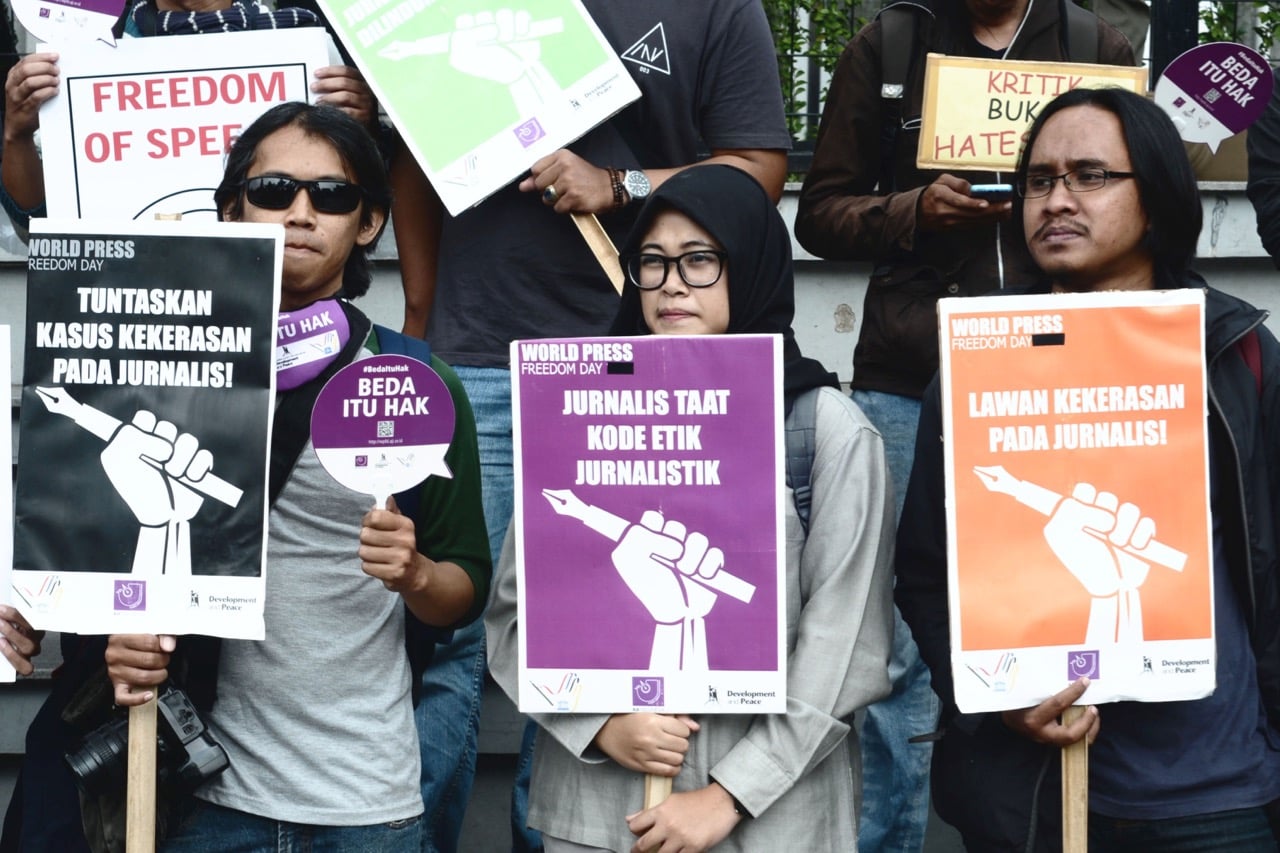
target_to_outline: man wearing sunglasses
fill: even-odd
[[[1278,584],[1276,510],[1280,503],[1277,469],[1280,349],[1263,322],[1266,313],[1210,287],[1189,267],[1202,225],[1202,209],[1194,175],[1172,121],[1148,99],[1117,89],[1077,89],[1047,104],[1030,130],[1014,181],[1012,225],[1041,272],[1037,291],[1068,293],[1205,287],[1205,355],[1208,381],[1216,688],[1206,699],[1163,703],[1119,702],[1088,708],[1075,723],[1058,722],[1067,705],[1088,701],[1088,679],[1079,679],[1037,707],[994,714],[960,714],[955,706],[948,630],[947,559],[939,385],[936,377],[925,393],[914,465],[898,532],[895,599],[916,638],[944,707],[933,764],[933,791],[938,815],[961,830],[967,851],[1061,850],[1059,748],[1089,739],[1089,850],[1093,853],[1184,851],[1277,851],[1270,820],[1280,802],[1280,588]],[[1094,542],[1090,530],[1104,530],[1109,544],[1069,567],[1103,606],[1145,582],[1148,565],[1119,551],[1152,535],[1150,523],[1127,495],[1110,495],[1082,482],[1056,506],[1043,534],[1052,543]],[[1102,677],[1125,678],[1122,666],[1104,667]]]
[[[412,711],[421,674],[435,638],[428,627],[448,628],[475,620],[486,600],[491,566],[480,498],[475,431],[469,404],[454,373],[436,357],[430,363],[450,390],[458,420],[446,461],[453,479],[431,478],[412,493],[416,508],[368,509],[368,499],[335,483],[321,467],[308,438],[311,406],[325,380],[345,363],[376,353],[397,333],[377,327],[345,300],[363,295],[370,283],[367,255],[381,234],[390,200],[388,180],[375,143],[359,124],[335,109],[288,102],[265,113],[236,141],[215,198],[223,220],[280,223],[286,232],[280,309],[297,315],[321,309],[344,317],[348,332],[340,354],[315,375],[296,377],[281,369],[271,449],[271,506],[265,642],[215,641],[194,637],[114,636],[107,646],[108,671],[118,705],[140,704],[174,671],[187,670],[187,690],[202,708],[211,733],[228,752],[230,768],[199,788],[160,849],[187,851],[225,849],[232,838],[248,839],[246,849],[275,849],[278,837],[302,848],[420,852],[422,825],[418,739]]]

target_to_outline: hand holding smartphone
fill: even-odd
[[[985,200],[991,203],[997,203],[1007,201],[1012,198],[1013,186],[1007,183],[997,184],[972,184],[969,189],[969,195],[974,198]]]

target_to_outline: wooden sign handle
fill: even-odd
[[[649,809],[665,801],[671,794],[673,781],[671,777],[649,774],[645,774],[644,808]]]
[[[621,295],[625,281],[616,248],[594,214],[581,214],[573,213],[572,219],[598,262],[608,276],[618,294]]]
[[[1088,827],[1088,739],[1084,738],[1078,742],[1064,748],[1062,752],[1062,807],[1063,853],[1087,853],[1088,845],[1087,831]],[[1070,706],[1063,712],[1062,721],[1064,725],[1070,725],[1080,718],[1086,710],[1083,706]]]
[[[156,801],[157,701],[154,695],[151,701],[129,708],[128,735],[126,808],[126,853],[155,853]],[[182,213],[157,213],[154,218],[159,221],[181,221]]]
[[[142,705],[131,707],[129,711],[128,741],[126,821],[126,853],[155,853],[155,800],[157,721],[157,702],[154,697]]]
[[[646,774],[644,781],[644,809],[648,809],[658,805],[667,799],[672,792],[673,778],[651,774]],[[648,853],[656,853],[657,848],[653,848]]]

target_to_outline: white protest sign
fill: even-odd
[[[157,213],[180,213],[186,218],[214,219],[213,191],[222,178],[225,154],[240,132],[270,107],[282,102],[310,100],[309,86],[315,69],[331,64],[328,34],[321,27],[122,40],[114,49],[97,43],[62,53],[62,90],[40,109],[48,213],[53,218],[150,219]]]

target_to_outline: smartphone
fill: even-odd
[[[992,203],[1003,202],[1011,199],[1013,188],[1011,184],[1005,183],[998,184],[972,184],[968,193],[971,197],[985,200]]]

